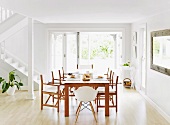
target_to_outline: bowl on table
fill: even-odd
[[[83,74],[83,76],[82,80],[85,81],[90,81],[90,75],[88,74]]]
[[[90,78],[84,78],[81,80],[86,81],[90,81]]]
[[[99,76],[96,78],[101,79],[103,78],[103,76]]]
[[[70,75],[70,78],[75,78],[75,75]]]

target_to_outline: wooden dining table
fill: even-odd
[[[67,79],[69,80],[66,79],[65,81],[62,81],[62,83],[65,87],[65,117],[69,117],[69,87],[75,87],[88,86],[97,87],[95,88],[100,87],[104,87],[105,89],[105,116],[109,116],[109,81],[107,80],[103,80],[97,79],[99,80],[93,80],[93,79],[89,81],[77,80],[71,80]]]

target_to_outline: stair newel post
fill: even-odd
[[[2,7],[0,7],[0,24],[2,21]]]
[[[1,58],[4,62],[5,60],[5,41],[4,41],[0,43],[0,60]]]
[[[34,92],[34,83],[33,79],[34,67],[34,35],[33,22],[32,18],[28,18],[28,95],[27,99],[35,99]]]
[[[5,60],[6,55],[5,48],[5,41],[3,41],[3,47],[1,48],[2,50],[3,56],[2,60],[3,59],[4,62]]]

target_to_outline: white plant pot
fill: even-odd
[[[7,91],[7,94],[10,95],[14,95],[16,88],[16,86],[12,86],[14,87],[9,87]]]

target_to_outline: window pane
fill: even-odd
[[[160,37],[153,37],[153,64],[161,66],[166,68],[170,68],[170,62],[169,64],[170,60],[170,48],[169,50],[170,46],[170,36],[162,36]]]
[[[76,34],[68,34],[66,35],[67,39],[67,43],[66,41],[67,45],[67,69],[68,73],[70,71],[75,71],[76,70],[77,62],[77,38]]]
[[[89,35],[87,34],[80,34],[80,45],[79,50],[80,54],[78,55],[80,55],[79,64],[83,65],[88,64],[89,64]]]
[[[63,43],[63,35],[61,34],[55,34],[55,32],[52,36],[52,54],[51,52],[52,56],[52,68],[53,70],[62,69],[60,68],[64,65],[62,65],[63,49],[62,45]]]

